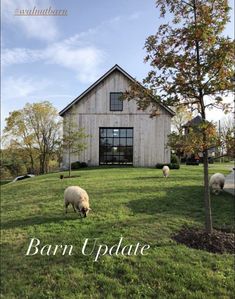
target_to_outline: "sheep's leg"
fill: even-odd
[[[69,203],[65,203],[65,213],[67,213],[67,210]]]
[[[77,213],[82,217],[80,209],[75,205],[73,205],[74,211],[75,212]]]
[[[80,216],[82,219],[82,214],[79,208],[80,207],[76,207],[75,205],[76,211]]]
[[[74,212],[76,213],[77,212],[74,206],[74,204],[72,204]]]

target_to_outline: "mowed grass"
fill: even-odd
[[[188,248],[173,241],[170,237],[184,225],[203,227],[204,223],[203,186],[202,166],[182,166],[180,170],[172,170],[169,178],[163,178],[161,170],[146,168],[96,168],[73,172],[73,175],[80,175],[76,178],[60,180],[58,174],[50,174],[2,186],[2,211],[1,288],[2,298],[68,299],[77,298],[178,298],[208,298],[233,298],[234,288],[233,256],[228,254],[215,254]],[[88,237],[92,248],[94,238],[99,238],[97,242],[111,246],[116,244],[122,235],[124,245],[138,243],[151,245],[147,255],[125,256],[113,256],[105,255],[94,263],[94,255],[84,256],[81,251],[84,240]],[[63,191],[69,185],[78,185],[86,189],[90,197],[90,203],[93,210],[83,221],[70,208],[68,214],[64,215],[63,202]],[[212,196],[213,223],[215,227],[233,228],[234,201],[232,195],[224,192],[218,196]],[[74,246],[73,255],[25,256],[30,241],[32,237],[40,239],[42,245],[70,244]],[[231,166],[227,164],[210,165],[210,173],[221,172],[228,175]]]

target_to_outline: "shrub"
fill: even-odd
[[[175,155],[171,155],[171,164],[179,164],[179,158]]]
[[[178,163],[179,164],[175,163],[171,163],[171,166],[168,168],[173,169],[180,169],[180,164]]]
[[[214,158],[212,157],[208,157],[208,162],[209,164],[213,164],[214,162]],[[203,159],[204,161],[203,157],[200,157],[200,161],[199,159],[200,163],[203,163]]]
[[[208,160],[209,165],[210,164],[214,164],[214,158],[213,157],[209,157]]]
[[[86,162],[75,161],[77,162],[72,162],[71,164],[71,168],[72,170],[76,170],[81,168],[85,168],[89,166],[88,165]]]
[[[198,160],[196,161],[186,161],[186,165],[197,165],[198,166],[199,165],[199,161]]]
[[[165,164],[161,163],[157,163],[156,166],[157,169],[161,169],[164,167],[162,166],[167,166],[171,169],[180,169],[180,165],[176,163],[167,163],[169,164],[163,163]]]
[[[79,161],[75,161],[77,162],[72,162],[71,165],[71,169],[74,170],[79,169],[81,164]]]
[[[200,161],[200,159],[199,158],[195,158],[195,157],[193,154],[192,156],[186,159],[186,165],[199,165]]]

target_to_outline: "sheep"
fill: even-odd
[[[216,173],[212,175],[209,182],[209,186],[211,187],[212,193],[215,193],[213,194],[217,195],[219,194],[222,189],[223,191],[225,180],[225,178],[223,174],[219,173]]]
[[[163,166],[162,171],[163,171],[163,175],[164,177],[168,177],[169,175],[170,170],[168,166],[164,165],[166,166]]]
[[[86,191],[83,189],[77,186],[69,186],[71,187],[67,187],[64,193],[64,197],[65,213],[67,213],[67,209],[69,204],[71,204],[73,206],[74,212],[80,212],[81,218],[82,216],[85,218],[91,209],[90,210],[89,203],[89,197]]]

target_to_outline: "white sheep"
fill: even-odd
[[[219,173],[216,173],[212,175],[209,182],[209,186],[211,187],[212,193],[216,194],[217,195],[219,194],[222,189],[223,191],[223,189],[225,182],[225,176],[223,174]]]
[[[168,177],[170,172],[170,171],[169,167],[165,165],[164,167],[163,165],[162,172],[163,170],[163,175],[164,177]]]
[[[74,212],[80,212],[81,218],[82,216],[86,217],[90,210],[91,210],[89,206],[89,197],[86,191],[83,189],[77,186],[71,186],[65,189],[64,196],[65,212],[67,213],[67,209],[69,204],[71,204],[73,206]]]

